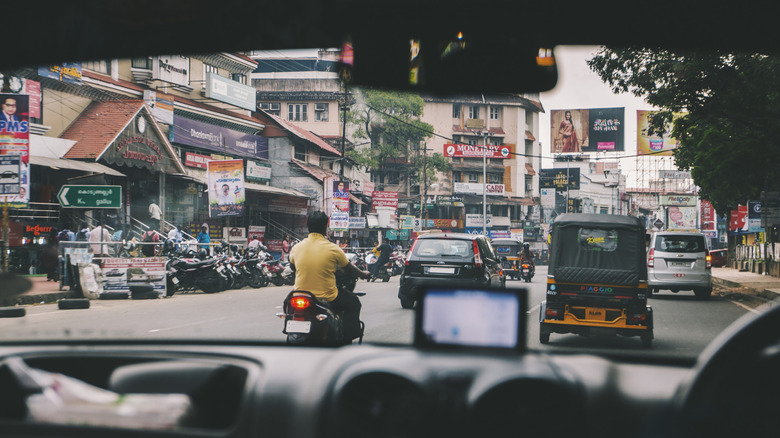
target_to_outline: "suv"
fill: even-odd
[[[712,290],[711,265],[711,258],[707,246],[707,240],[704,234],[688,232],[657,232],[652,236],[648,253],[648,284],[651,294],[662,289],[668,289],[675,293],[681,290],[692,290],[698,298],[705,299],[710,297]]]
[[[480,287],[505,288],[506,280],[499,258],[487,238],[483,236],[461,233],[437,233],[418,236],[408,254],[405,267],[401,276],[398,296],[403,308],[412,308],[419,297],[419,287],[425,285],[436,285],[452,287],[465,286]]]

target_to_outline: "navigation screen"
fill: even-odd
[[[520,341],[521,315],[521,301],[518,292],[469,289],[439,289],[431,288],[424,293],[418,316],[418,344],[431,346],[436,345],[470,346],[509,349],[517,349],[522,345]]]

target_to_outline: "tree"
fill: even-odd
[[[378,180],[392,185],[395,177],[406,178],[411,186],[420,185],[424,167],[428,183],[436,181],[436,172],[449,170],[449,161],[440,154],[427,155],[425,149],[425,141],[433,136],[433,127],[419,119],[423,112],[424,102],[419,95],[368,89],[359,89],[357,93],[357,104],[350,114],[350,122],[357,126],[352,137],[368,140],[370,147],[347,152],[349,156],[368,171],[376,175]]]
[[[640,47],[624,48],[604,47],[587,63],[615,93],[630,93],[644,98],[649,104],[661,109],[650,121],[650,133],[661,133],[665,124],[672,123],[672,136],[681,141],[674,153],[677,168],[690,170],[695,183],[700,189],[700,196],[711,201],[718,211],[728,211],[750,199],[758,199],[762,190],[778,190],[780,171],[777,161],[780,153],[780,98],[780,57],[773,55],[733,53],[717,51],[698,52]],[[678,111],[682,116],[673,118]]]

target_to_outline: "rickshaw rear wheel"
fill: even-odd
[[[548,344],[550,340],[550,334],[548,333],[541,333],[540,331],[539,339],[541,344]]]
[[[651,348],[653,336],[652,333],[646,333],[641,335],[641,340],[643,348]]]

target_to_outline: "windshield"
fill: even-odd
[[[708,181],[716,171],[698,167],[698,162],[674,164],[674,149],[685,146],[685,137],[670,128],[654,132],[655,115],[681,118],[680,109],[635,100],[618,103],[606,82],[619,73],[603,47],[556,47],[561,86],[543,93],[446,97],[353,86],[338,74],[350,48],[346,46],[308,50],[220,52],[66,62],[5,71],[0,128],[0,189],[5,192],[4,268],[30,283],[9,282],[2,299],[4,308],[25,308],[25,316],[0,318],[0,336],[4,341],[31,340],[173,339],[286,343],[288,328],[278,314],[298,275],[288,261],[310,244],[309,214],[320,210],[328,216],[326,238],[371,278],[357,281],[366,343],[412,344],[415,300],[398,301],[412,276],[462,277],[479,285],[527,290],[529,313],[525,335],[530,349],[693,358],[724,328],[750,309],[719,292],[718,276],[745,261],[771,258],[778,246],[765,236],[762,219],[737,206],[759,198],[756,190],[730,204]],[[624,308],[653,308],[656,322],[652,350],[630,337],[587,337],[572,333],[546,332],[539,313],[555,304],[549,297],[567,287],[628,297]],[[658,235],[655,251],[695,252],[732,245],[738,258],[689,284],[690,272],[649,273],[644,234],[669,229],[696,231],[704,235]],[[515,266],[483,249],[479,258],[472,240],[418,239],[432,230],[485,235],[491,239],[514,239],[519,245],[493,245],[497,256],[516,256],[521,243],[528,243],[535,259],[534,276],[525,282]],[[573,229],[559,245],[551,235],[556,220],[569,214],[632,216],[641,225],[638,234],[584,224]],[[431,259],[472,258],[467,266],[410,268],[406,258],[414,256]],[[602,301],[561,303],[560,322],[567,321],[564,309],[605,307]],[[718,319],[702,326],[693,317],[704,309]],[[571,89],[601,89],[584,103]],[[572,85],[567,71],[588,77]],[[570,268],[566,277],[555,278],[563,267]],[[374,251],[386,242],[393,251]],[[693,300],[707,291],[708,301]],[[613,313],[593,311],[601,318]]]

